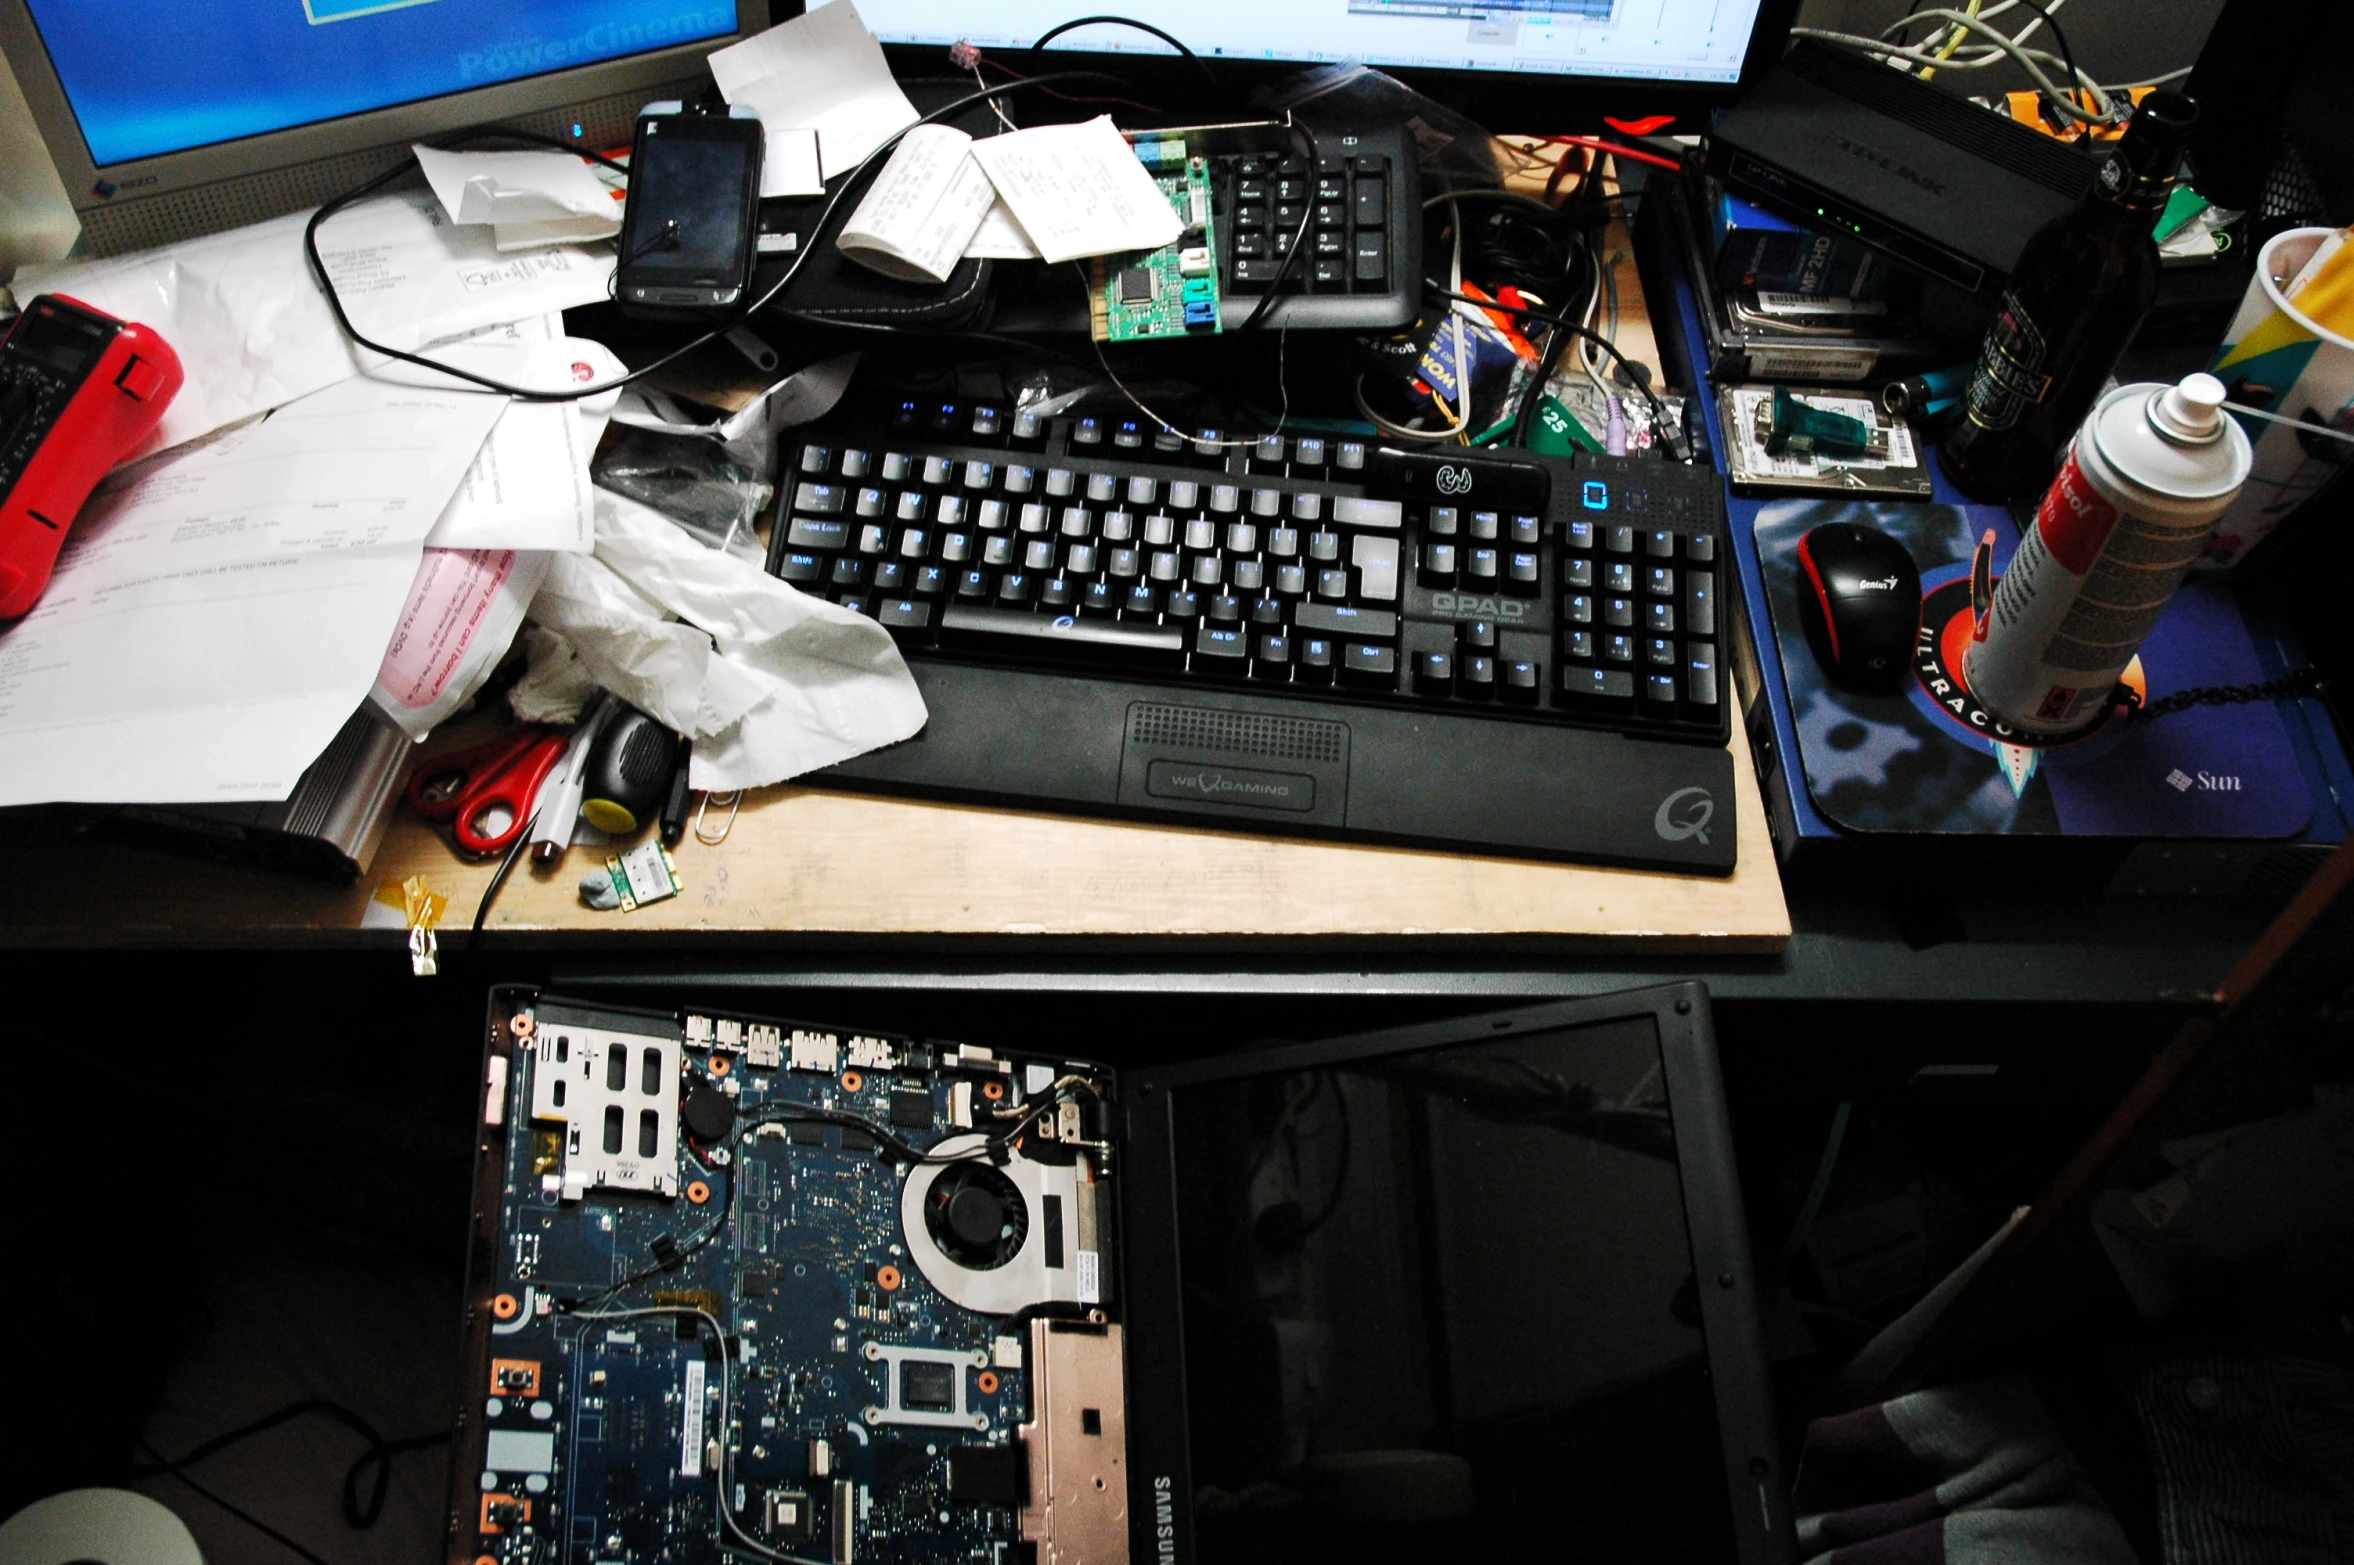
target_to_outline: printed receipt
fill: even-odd
[[[507,404],[505,397],[355,377],[207,445],[115,474],[87,504],[40,606],[0,635],[0,805],[64,801],[142,803],[282,800],[370,692],[419,567],[420,545]]]
[[[999,135],[973,143],[972,152],[1042,259],[1051,262],[1155,248],[1177,240],[1183,228],[1172,206],[1107,115],[1079,124],[1043,126]]]
[[[946,125],[919,125],[905,135],[836,240],[843,253],[880,273],[906,281],[945,283],[997,199],[990,180],[971,156],[972,137]]]

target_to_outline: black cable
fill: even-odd
[[[854,1112],[812,1104],[788,1103],[773,1104],[745,1118],[744,1126],[795,1121],[835,1124],[864,1131],[903,1161],[918,1164],[946,1164],[980,1160],[1010,1144],[1057,1100],[1052,1097],[1043,1097],[1008,1127],[986,1136],[982,1146],[944,1155],[933,1149],[917,1148],[878,1121]]]
[[[1007,1146],[1059,1099],[1044,1095],[1010,1126],[984,1139],[982,1146],[947,1155],[914,1147],[878,1121],[856,1113],[818,1105],[793,1103],[773,1104],[742,1118],[729,1139],[737,1142],[760,1124],[795,1121],[829,1123],[863,1130],[908,1163],[944,1164],[982,1160]],[[695,1238],[652,1265],[603,1288],[586,1299],[557,1305],[567,1315],[593,1309],[632,1287],[677,1267],[713,1243],[729,1222],[737,1180],[732,1171],[727,1175],[719,1212],[714,1221]]]
[[[1780,1257],[1779,1272],[1785,1276],[1805,1247],[1837,1168],[1849,1126],[1853,1106],[1850,1100],[1842,1100],[1837,1104],[1811,1183],[1785,1241]]]
[[[1488,309],[1545,322],[1552,328],[1592,342],[1615,359],[1646,398],[1652,411],[1655,433],[1665,439],[1668,423],[1664,407],[1650,385],[1648,368],[1630,359],[1608,338],[1578,323],[1544,311],[1506,305],[1490,299],[1476,299],[1430,282],[1429,290],[1440,297],[1464,301]]]
[[[144,1439],[138,1445],[156,1460],[150,1465],[135,1465],[124,1475],[131,1480],[167,1476],[181,1480],[206,1498],[308,1558],[317,1558],[283,1535],[188,1477],[185,1470],[243,1441],[309,1415],[321,1415],[345,1426],[368,1444],[345,1472],[341,1501],[344,1520],[354,1530],[367,1530],[381,1518],[388,1494],[391,1457],[449,1443],[455,1431],[446,1429],[418,1436],[386,1439],[369,1420],[346,1406],[326,1399],[304,1398],[205,1441],[176,1459],[166,1458]]]
[[[1562,358],[1575,338],[1576,334],[1556,329],[1549,332],[1544,350],[1532,375],[1522,391],[1509,437],[1509,444],[1515,447],[1527,448],[1549,384]]]
[[[531,839],[537,816],[536,812],[525,824],[507,851],[493,877],[486,887],[472,922],[471,933],[477,936],[483,930],[486,919],[493,902],[511,874],[516,863]]]
[[[2050,28],[2069,74],[2068,87],[2071,107],[2082,111],[2082,104],[2076,101],[2076,95],[2082,91],[2083,78],[2077,69],[2072,50],[2064,33],[2052,12],[2036,0],[2018,0]],[[1905,15],[1899,19],[1899,28],[1918,19],[1915,15],[1923,0],[1911,0]],[[1940,32],[1953,25],[1939,18],[1938,23]],[[1936,35],[1932,34],[1928,42],[1935,42]]]
[[[1065,33],[1090,25],[1122,26],[1150,35],[1171,46],[1199,72],[1207,82],[1223,96],[1231,100],[1234,96],[1231,90],[1192,49],[1174,35],[1152,24],[1119,15],[1099,14],[1062,22],[1041,35],[1029,47],[1031,54],[1041,53],[1049,42]]]
[[[364,338],[352,324],[318,251],[317,234],[327,218],[407,174],[411,164],[403,162],[320,206],[305,224],[303,243],[306,262],[343,335],[355,345],[396,361],[412,364],[488,390],[529,402],[567,402],[602,394],[645,378],[711,343],[772,303],[793,281],[820,244],[828,224],[867,170],[896,147],[907,131],[902,131],[883,142],[844,178],[817,215],[808,240],[765,292],[707,331],[641,367],[600,383],[554,391],[517,386]],[[922,117],[916,124],[936,123],[982,102],[1045,84],[1074,81],[1118,80],[1093,71],[1070,71],[1030,77],[969,93]],[[443,138],[440,145],[455,145],[488,137],[518,134],[501,130],[485,130]]]
[[[2266,700],[2328,698],[2326,683],[2317,668],[2309,665],[2272,680],[2235,685],[2192,687],[2146,704],[2132,688],[2121,683],[2113,690],[2112,701],[2124,708],[2130,721],[2150,721],[2198,706],[2224,706]]]
[[[619,257],[616,262],[615,274],[659,248],[673,247],[677,246],[680,224],[675,217],[666,220],[653,236],[634,250]]]
[[[445,139],[454,144],[486,139],[512,139],[571,153],[626,176],[629,170],[626,163],[553,136],[506,127],[487,127],[469,131],[454,133]]]
[[[655,1264],[614,1282],[583,1300],[557,1303],[556,1308],[562,1313],[570,1314],[592,1309],[640,1283],[680,1267],[686,1260],[709,1246],[725,1228],[731,1215],[736,1179],[732,1169],[725,1177],[719,1212],[712,1223],[686,1244],[657,1259]]]
[[[174,1471],[170,1475],[202,1497],[252,1528],[270,1538],[312,1565],[334,1565],[329,1561],[313,1552],[290,1537],[183,1472]],[[139,1448],[161,1459],[154,1447],[142,1439],[138,1442]]]
[[[1288,117],[1288,127],[1300,133],[1307,143],[1307,182],[1309,199],[1303,201],[1300,222],[1285,253],[1282,265],[1258,304],[1237,330],[1246,331],[1259,327],[1274,306],[1304,253],[1316,203],[1313,199],[1316,181],[1320,179],[1320,145],[1311,127],[1295,114]]]
[[[1337,1074],[1327,1069],[1321,1076],[1331,1093],[1334,1106],[1339,1118],[1340,1144],[1335,1159],[1331,1187],[1322,1208],[1313,1217],[1303,1219],[1303,1233],[1312,1234],[1326,1224],[1336,1213],[1346,1193],[1353,1148],[1353,1130],[1351,1117]]]
[[[1463,271],[1490,284],[1508,283],[1528,293],[1565,300],[1565,314],[1581,316],[1603,284],[1593,233],[1606,219],[1591,203],[1557,208],[1502,189],[1478,189],[1433,197],[1426,205],[1448,204],[1451,210],[1467,196],[1496,203],[1470,223],[1456,213],[1464,242]],[[1509,441],[1516,446],[1527,446],[1547,386],[1575,334],[1550,331],[1534,373],[1525,381],[1513,413]],[[1597,181],[1581,180],[1580,194],[1592,191]]]
[[[2052,12],[2037,0],[2017,0],[2046,23],[2059,46],[2068,74],[2068,97],[2070,107],[2081,112],[2084,107],[2077,96],[2082,92],[2084,78],[2076,65],[2071,46]]]

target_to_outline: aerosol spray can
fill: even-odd
[[[2114,687],[2249,474],[2251,445],[2237,423],[2221,414],[2226,388],[2203,372],[2173,386],[2134,383],[2104,395],[2075,436],[2061,471],[2046,493],[1963,657],[1963,673],[1972,693],[1993,715],[2030,734],[2064,734],[2086,726],[2102,715]]]

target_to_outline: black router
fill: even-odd
[[[1856,53],[1803,39],[1742,101],[1723,115],[1710,136],[1706,167],[1724,184],[1821,226],[1852,235],[1922,273],[1974,294],[2001,286],[2036,228],[2074,206],[2089,187],[2101,160]]]

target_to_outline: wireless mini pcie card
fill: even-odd
[[[1190,155],[1183,139],[1157,139],[1146,133],[1132,143],[1135,151],[1185,225],[1178,240],[1155,250],[1098,258],[1091,263],[1091,332],[1097,341],[1122,342],[1219,332],[1221,309],[1214,259],[1211,183],[1206,158]]]

